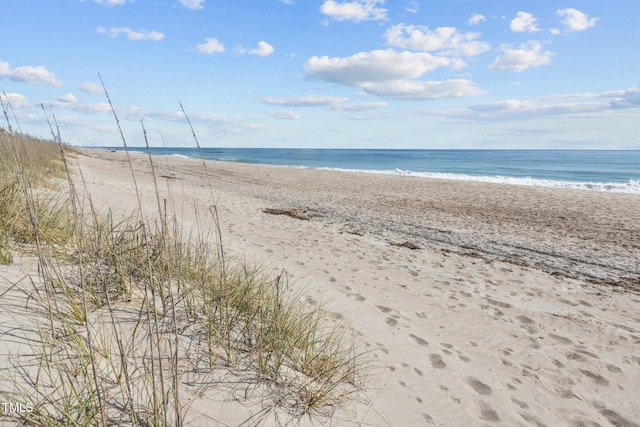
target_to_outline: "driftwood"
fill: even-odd
[[[263,210],[263,212],[268,214],[275,215],[285,215],[300,220],[309,221],[310,217],[300,213],[295,209],[280,209],[268,208]]]
[[[394,246],[400,247],[404,247],[413,250],[418,250],[423,249],[418,245],[409,241],[404,241],[406,242],[397,243],[393,242],[389,243]]]

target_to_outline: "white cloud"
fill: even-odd
[[[200,10],[204,8],[204,6],[205,0],[179,0],[182,5],[186,8],[193,10]]]
[[[470,81],[465,79],[454,79],[442,81],[425,81],[403,80],[381,83],[363,85],[363,89],[368,93],[385,98],[400,100],[429,100],[480,95],[485,93]]]
[[[344,58],[323,56],[321,57],[315,56],[309,59],[304,66],[304,71],[307,76],[313,79],[329,81],[350,86],[360,86],[365,83],[376,82],[384,82],[402,79],[418,78],[427,72],[435,70],[441,67],[456,66],[455,61],[451,59],[432,55],[425,52],[411,52],[407,51],[399,52],[390,49],[386,50],[376,50],[369,52],[363,52]]]
[[[320,9],[323,14],[339,21],[347,20],[356,22],[373,20],[374,21],[386,19],[388,10],[383,8],[379,8],[378,5],[383,5],[386,0],[356,0],[339,3],[333,0],[325,0]]]
[[[80,89],[84,92],[93,94],[102,93],[103,89],[101,85],[95,83],[89,82],[84,82],[80,85]]]
[[[636,108],[640,107],[640,87],[636,86],[629,89],[622,91],[607,92],[603,96],[613,96],[612,100],[610,102],[610,107],[615,109],[626,108]]]
[[[442,67],[459,68],[463,62],[459,60],[436,56],[430,54],[426,52],[411,52],[407,51],[399,52],[390,49],[364,52],[345,58],[313,57],[308,60],[304,67],[305,74],[312,79],[328,81],[348,86],[355,86],[361,88],[368,94],[391,99],[412,100],[422,100],[475,95],[482,93],[470,80],[460,79],[442,81],[415,81],[426,73]]]
[[[484,21],[486,21],[486,17],[484,15],[476,13],[475,13],[467,20],[468,25],[477,25]]]
[[[44,84],[55,87],[59,87],[63,86],[62,82],[56,79],[55,74],[48,70],[43,66],[22,66],[15,68],[11,68],[10,63],[0,60],[0,78],[5,77],[11,80],[21,82],[33,84]]]
[[[558,9],[556,14],[562,18],[562,23],[564,24],[568,31],[572,31],[577,32],[585,30],[596,25],[597,18],[591,18],[587,15],[579,10],[572,8],[568,8],[564,9]]]
[[[537,26],[537,20],[532,14],[525,12],[519,11],[516,17],[511,20],[510,25],[511,30],[515,32],[536,32],[541,30]]]
[[[16,109],[21,108],[25,108],[30,106],[30,104],[27,97],[21,94],[17,93],[0,93],[0,98],[5,104],[9,103],[12,107]]]
[[[71,103],[77,103],[78,99],[71,93],[66,93],[58,98],[58,99],[60,102]]]
[[[329,107],[340,104],[344,104],[350,100],[349,98],[343,97],[319,95],[307,95],[309,96],[291,97],[280,97],[282,98],[266,97],[262,98],[261,101],[269,105],[274,105],[292,107],[310,107],[325,106]]]
[[[399,24],[391,27],[386,31],[385,36],[389,45],[395,47],[406,48],[418,51],[439,51],[443,54],[448,54],[458,56],[475,56],[490,49],[488,44],[476,40],[480,37],[480,33],[461,33],[454,27],[441,27],[431,30],[425,26],[417,26],[411,25]]]
[[[501,49],[503,55],[496,58],[494,62],[487,68],[492,71],[509,71],[520,72],[527,69],[551,64],[553,53],[549,51],[544,51],[542,45],[539,41],[530,41],[514,49],[507,46],[502,46]]]
[[[383,108],[387,106],[387,102],[377,101],[372,102],[366,102],[350,103],[335,105],[332,109],[340,111],[369,111],[378,109]]]
[[[94,0],[94,3],[101,5],[108,6],[108,7],[119,6],[123,5],[127,3],[127,0]]]
[[[215,38],[206,38],[205,43],[197,45],[195,49],[201,53],[207,54],[220,53],[225,51],[225,48],[223,44]]]
[[[73,103],[66,101],[58,100],[60,101],[40,101],[41,104],[50,105],[56,108],[62,109],[66,109],[75,111],[83,113],[103,113],[110,112],[111,108],[108,103],[103,102],[101,103],[78,103],[80,102]]]
[[[278,0],[282,3],[288,5],[294,5],[295,3],[295,1],[293,0]]]
[[[249,54],[265,57],[271,55],[274,51],[273,46],[268,43],[264,41],[260,41],[257,48],[253,49],[247,49],[241,46],[236,49],[238,53],[244,54],[248,53]]]
[[[373,110],[386,107],[388,105],[384,102],[377,101],[371,102],[360,102],[352,103],[350,99],[346,97],[331,96],[323,95],[309,95],[297,97],[283,97],[279,98],[269,97],[262,98],[261,101],[269,105],[276,105],[286,107],[327,107],[336,111],[364,111]]]
[[[154,31],[149,31],[145,30],[135,31],[127,27],[113,27],[108,30],[103,27],[98,27],[97,30],[98,33],[107,35],[112,38],[116,38],[122,34],[126,36],[130,40],[144,40],[159,41],[164,38],[164,34],[160,32]]]
[[[478,120],[513,120],[532,119],[540,117],[557,116],[571,116],[598,113],[606,110],[610,108],[610,104],[606,102],[572,103],[543,103],[539,101],[525,101],[512,99],[483,104],[479,104],[470,106],[465,114],[466,118]]]
[[[487,121],[524,120],[546,117],[581,117],[597,115],[610,115],[612,110],[629,109],[635,109],[640,108],[640,87],[635,86],[625,90],[620,90],[597,93],[589,93],[567,94],[547,96],[536,100],[521,100],[511,99],[473,105],[465,109],[442,112],[431,111],[431,114],[441,114],[452,118]],[[567,100],[574,100],[574,102],[567,102]]]
[[[231,117],[204,113],[192,113],[188,116],[193,123],[197,122],[209,126],[213,127],[226,134],[233,135],[249,132],[253,132],[264,128],[263,125],[248,122]],[[183,111],[153,109],[132,105],[128,106],[115,106],[116,112],[121,119],[130,121],[151,120],[162,120],[174,122],[185,122]],[[111,108],[109,104],[104,102],[98,103],[73,103],[57,101],[40,101],[46,105],[50,105],[55,108],[75,111],[88,114],[105,113],[111,113]]]
[[[410,13],[414,14],[419,12],[419,3],[415,1],[412,1],[406,6],[405,10]]]
[[[268,111],[265,113],[276,119],[283,120],[296,120],[300,119],[300,115],[298,115],[295,111],[291,110],[280,110],[276,111]]]

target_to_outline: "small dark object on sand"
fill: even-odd
[[[278,209],[268,208],[263,210],[264,213],[275,215],[285,215],[296,219],[308,221],[310,220],[310,218],[300,213],[295,209]]]
[[[418,250],[422,249],[421,247],[409,241],[404,241],[406,242],[398,243],[393,243],[392,241],[391,245],[399,247],[404,247],[413,250]]]

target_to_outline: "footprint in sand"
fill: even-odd
[[[494,409],[491,406],[484,402],[480,401],[479,404],[480,404],[481,418],[482,419],[488,421],[500,421],[500,419],[498,415]]]
[[[334,312],[326,312],[327,316],[335,320],[340,320],[344,319],[344,315]]]
[[[388,307],[377,305],[375,306],[384,313],[388,313],[392,311],[392,309]]]
[[[608,386],[609,385],[609,381],[602,376],[598,374],[593,373],[593,372],[582,369],[578,370],[584,375],[588,377],[593,380],[596,384]]]
[[[409,334],[409,337],[412,338],[415,342],[421,346],[428,346],[428,342],[425,340],[413,334]]]
[[[393,327],[394,327],[398,324],[397,320],[390,317],[387,317],[385,320],[385,322],[388,326]]]
[[[433,419],[429,414],[425,413],[422,414],[422,415],[425,421],[426,422],[430,424],[434,424],[434,420]]]
[[[607,367],[608,370],[613,373],[621,373],[622,371],[620,368],[614,365],[608,364]]]
[[[548,336],[553,339],[561,343],[562,344],[566,344],[568,345],[573,344],[573,341],[570,339],[566,337],[558,335],[551,333],[549,333]]]
[[[517,405],[522,409],[526,409],[529,407],[527,403],[524,402],[514,398],[511,398],[511,401]]]
[[[465,382],[473,388],[478,394],[483,395],[490,395],[492,394],[492,390],[490,387],[479,380],[473,377],[466,377]]]
[[[513,307],[511,304],[489,298],[487,296],[486,300],[489,304],[503,308],[507,309]]]
[[[446,368],[446,363],[443,361],[441,356],[437,354],[430,354],[430,358],[432,365],[433,369],[442,369]]]
[[[606,408],[600,411],[601,414],[607,418],[612,425],[617,426],[640,427],[640,425],[624,418],[614,411]]]
[[[517,316],[517,318],[522,324],[529,325],[533,324],[534,322],[532,319],[524,315],[519,315],[521,316]]]

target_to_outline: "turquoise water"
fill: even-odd
[[[391,150],[369,149],[274,149],[252,148],[203,148],[202,153],[205,158],[213,160],[355,171],[375,173],[443,178],[461,180],[508,183],[526,185],[586,189],[640,194],[640,150],[629,151],[581,150]],[[201,157],[197,148],[168,148],[151,148],[151,154],[175,156]],[[135,147],[131,151],[146,152],[145,148]]]

